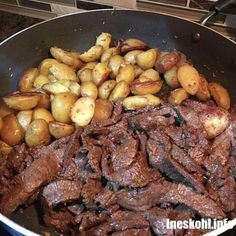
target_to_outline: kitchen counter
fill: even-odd
[[[11,13],[0,11],[0,42],[17,32],[34,24],[39,22],[43,20],[35,18],[19,15]]]

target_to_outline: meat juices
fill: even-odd
[[[214,138],[208,136],[204,126],[203,114],[209,111],[217,112],[218,107],[210,104],[189,100],[179,106],[169,105],[164,105],[157,107],[148,107],[129,112],[123,111],[120,101],[115,105],[115,109],[111,118],[104,121],[95,121],[86,127],[77,129],[70,137],[57,140],[48,146],[36,148],[27,148],[24,144],[16,146],[9,155],[1,157],[0,176],[1,189],[0,194],[0,211],[5,214],[10,214],[23,205],[32,204],[37,198],[40,202],[44,213],[43,218],[46,225],[54,228],[63,233],[67,233],[71,235],[101,235],[126,236],[130,235],[145,236],[154,235],[199,235],[204,232],[200,230],[170,230],[166,228],[166,219],[179,220],[206,218],[232,218],[235,211],[235,159],[236,137],[235,132],[236,122],[234,114],[227,114],[229,121],[228,125]]]

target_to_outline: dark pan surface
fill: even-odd
[[[94,11],[83,13],[70,15],[45,22],[29,29],[19,34],[4,42],[0,47],[0,95],[4,95],[16,89],[19,77],[27,68],[38,65],[41,60],[49,56],[48,52],[50,46],[57,46],[66,49],[72,49],[82,52],[88,49],[95,41],[95,37],[102,32],[110,32],[115,39],[134,37],[144,40],[149,46],[158,48],[161,50],[171,50],[175,49],[180,51],[187,55],[192,61],[200,73],[204,74],[208,80],[220,81],[230,92],[233,103],[236,103],[236,44],[207,28],[191,22],[174,17],[160,14],[136,11],[120,10],[117,11],[109,10],[103,11]],[[37,232],[43,229],[36,226],[39,224],[30,222],[19,213],[13,217],[14,220],[32,229]],[[195,34],[200,34],[200,39],[196,40]],[[32,214],[27,211],[27,215]]]

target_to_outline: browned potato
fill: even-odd
[[[137,65],[141,67],[144,70],[152,68],[155,64],[158,54],[156,49],[150,49],[146,51],[141,53],[136,56]]]
[[[171,91],[169,99],[169,102],[173,104],[177,104],[179,105],[190,96],[188,94],[183,88],[178,88],[176,89],[172,91]]]
[[[40,99],[38,92],[24,92],[26,93],[20,92],[16,92],[4,97],[3,98],[4,102],[11,108],[18,110],[29,110],[37,106],[38,103]]]
[[[204,101],[206,101],[210,99],[210,93],[208,89],[208,83],[205,78],[201,75],[200,74],[199,81],[199,88],[196,94],[196,96],[199,100]]]
[[[39,72],[37,68],[31,68],[29,69],[20,77],[18,85],[19,89],[19,91],[23,92],[27,92],[30,91],[30,90],[33,86],[34,81],[37,76]]]
[[[93,70],[96,65],[98,62],[89,62],[85,64],[84,65],[81,69],[81,70],[84,69],[88,68],[89,69]]]
[[[80,59],[84,62],[94,62],[98,60],[102,54],[104,49],[103,48],[101,45],[96,45],[92,47],[88,50],[89,51],[83,53],[83,54],[80,55]]]
[[[84,97],[91,97],[95,100],[96,99],[98,94],[98,90],[96,86],[93,82],[83,82],[81,85],[81,96]]]
[[[50,82],[48,76],[42,75],[40,74],[36,76],[34,80],[33,87],[36,88],[40,88],[45,84],[49,83]]]
[[[69,88],[70,92],[77,96],[80,96],[81,90],[81,86],[79,85],[80,84],[74,81],[71,81],[71,82],[68,88]]]
[[[37,107],[45,108],[45,109],[49,110],[51,106],[50,99],[49,95],[42,90],[40,91],[39,89],[39,93],[40,99],[38,103]]]
[[[135,65],[134,67],[135,71],[135,77],[138,77],[139,76],[144,72],[139,66]]]
[[[33,110],[32,119],[33,120],[40,119],[44,119],[48,124],[50,121],[54,121],[54,119],[52,115],[47,109],[43,108],[36,108]]]
[[[92,81],[92,73],[93,69],[87,68],[82,68],[84,69],[79,70],[77,74],[80,82],[85,82]]]
[[[100,45],[102,46],[104,50],[108,49],[110,45],[112,36],[110,33],[106,33],[102,32],[97,38],[96,41],[96,45]]]
[[[104,120],[110,118],[110,117],[112,113],[113,107],[112,103],[108,100],[104,99],[99,99],[95,101],[95,108],[93,118],[95,120]]]
[[[138,39],[132,38],[130,38],[122,42],[121,47],[121,53],[124,54],[130,51],[135,50],[146,50],[147,48],[147,47],[146,43]]]
[[[55,63],[57,64],[53,64],[49,69],[49,71],[56,79],[61,80],[69,80],[76,81],[78,79],[75,72],[72,68],[65,64],[61,63]]]
[[[175,89],[180,87],[180,84],[178,80],[177,75],[178,68],[179,67],[175,66],[165,72],[164,74],[164,78],[167,84],[170,88]]]
[[[124,64],[125,62],[124,58],[123,57],[119,55],[114,55],[116,56],[112,56],[109,61],[108,65],[112,71],[111,75],[113,79],[114,78],[117,76],[117,75],[119,71],[121,64]]]
[[[71,123],[70,114],[70,112],[71,108],[76,101],[77,99],[77,97],[71,93],[60,93],[55,95],[51,102],[51,111],[53,116],[55,120],[64,123]]]
[[[154,94],[159,92],[161,89],[163,83],[162,80],[154,81],[148,79],[148,78],[144,77],[140,77],[140,78],[133,81],[130,88],[132,93],[136,95]],[[146,78],[146,82],[144,79]]]
[[[117,83],[115,80],[108,80],[104,82],[103,82],[99,88],[98,89],[98,97],[101,99],[108,99],[109,96],[112,90],[113,90]]]
[[[76,52],[72,52],[66,51],[60,48],[56,47],[51,47],[50,50],[51,55],[56,59],[61,62],[77,70],[79,68],[82,66],[82,63],[79,58],[80,54]]]
[[[49,93],[52,94],[57,94],[62,93],[69,92],[69,89],[66,84],[66,87],[64,83],[63,85],[62,83],[58,81],[59,82],[52,82],[45,84],[42,86],[43,90],[44,90]]]
[[[11,146],[19,144],[23,139],[24,137],[24,130],[20,124],[19,123],[15,115],[13,114],[9,114],[3,118],[3,124],[4,124],[1,130],[1,139],[6,143]]]
[[[169,70],[173,67],[179,62],[180,58],[180,56],[178,52],[168,52],[170,53],[163,52],[158,58],[155,65],[155,68],[160,74],[165,72]]]
[[[124,57],[125,61],[133,65],[135,65],[137,61],[136,60],[137,55],[138,55],[144,51],[141,50],[131,50],[133,51],[128,51],[130,52],[126,53]]]
[[[3,121],[1,117],[0,118],[0,132],[1,134],[1,130],[3,126]]]
[[[135,70],[133,66],[129,64],[122,64],[120,67],[118,74],[116,78],[116,81],[119,82],[123,80],[124,81],[128,83],[128,84],[132,83],[132,82],[135,78]]]
[[[57,139],[71,135],[74,131],[74,126],[69,124],[62,123],[60,122],[53,121],[49,122],[49,129],[50,133],[53,137]]]
[[[100,59],[101,63],[103,63],[107,64],[110,58],[115,55],[119,55],[120,53],[120,52],[119,48],[115,47],[111,47],[113,48],[109,48],[104,51],[103,54],[102,54]]]
[[[36,119],[31,123],[26,131],[25,136],[25,140],[26,144],[30,147],[41,145],[46,145],[50,144],[51,140],[51,136],[49,132],[48,124],[45,120],[41,119]]]
[[[38,68],[39,69],[39,73],[46,76],[49,74],[49,70],[51,67],[53,65],[60,62],[57,61],[57,60],[49,58],[45,59],[44,59],[40,64]]]
[[[0,154],[8,155],[11,151],[12,149],[13,148],[6,143],[0,140]]]
[[[7,115],[10,114],[14,114],[15,112],[13,109],[9,108],[3,100],[4,99],[0,98],[0,117],[2,118]]]
[[[123,100],[123,105],[125,109],[130,110],[134,110],[142,107],[151,106],[155,106],[160,104],[161,102],[160,98],[157,97],[151,94],[147,94],[145,95],[140,95],[132,96],[128,97]]]
[[[98,63],[94,68],[92,72],[92,82],[98,86],[99,86],[106,80],[107,80],[111,72],[111,70],[106,64],[102,63]]]
[[[17,119],[19,123],[23,128],[24,130],[28,130],[27,129],[30,124],[32,120],[32,114],[33,114],[32,110],[24,110],[26,111],[21,111],[17,113]]]
[[[155,81],[160,80],[160,78],[159,74],[156,70],[152,69],[148,69],[141,73],[140,77],[144,76],[145,77],[149,79],[150,80]]]
[[[70,114],[71,120],[79,126],[84,126],[89,124],[93,117],[95,108],[95,101],[93,98],[89,97],[81,97],[75,102],[71,109],[71,113]]]
[[[109,97],[109,100],[114,102],[118,100],[119,99],[121,99],[127,97],[129,95],[130,91],[129,85],[124,81],[123,80],[116,84],[116,85],[112,91]]]
[[[217,83],[212,82],[208,84],[208,88],[210,92],[210,93],[216,102],[218,106],[222,107],[223,108],[228,110],[230,107],[230,97],[228,91],[221,85]]]
[[[199,89],[199,86],[200,76],[198,72],[193,66],[187,64],[183,64],[185,65],[180,66],[177,72],[177,77],[181,86],[190,94],[193,95],[195,95]]]

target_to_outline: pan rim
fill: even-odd
[[[228,38],[224,35],[213,29],[209,27],[193,21],[180,17],[165,13],[160,13],[151,11],[134,9],[98,9],[96,10],[91,10],[87,11],[70,13],[63,15],[58,16],[35,24],[24,29],[19,31],[16,33],[10,36],[1,42],[0,43],[0,47],[2,46],[13,38],[19,34],[21,34],[30,29],[38,26],[39,25],[59,19],[65,17],[78,14],[84,14],[92,12],[141,12],[155,14],[162,16],[167,16],[173,18],[179,19],[183,21],[189,22],[196,25],[200,26],[215,33],[224,38],[228,41],[236,45],[236,42]],[[0,221],[18,232],[24,234],[22,235],[36,236],[40,236],[40,234],[35,233],[32,231],[27,229],[0,213]],[[236,224],[236,219],[234,219],[228,223],[224,226],[215,230],[209,232],[203,235],[204,236],[210,236],[217,235],[226,231],[233,228]]]
[[[26,31],[39,25],[56,20],[61,18],[66,17],[73,15],[80,14],[84,14],[92,12],[116,12],[141,12],[155,14],[163,16],[167,16],[169,17],[178,19],[184,21],[200,26],[217,34],[235,45],[236,45],[236,42],[231,39],[227,37],[221,33],[205,25],[199,24],[201,23],[196,22],[177,16],[165,13],[160,13],[151,11],[135,9],[97,9],[95,10],[87,10],[80,12],[75,12],[66,14],[51,18],[51,19],[44,20],[35,24],[24,29],[19,31],[0,42],[0,47],[2,46],[13,38],[19,34],[21,34]]]

